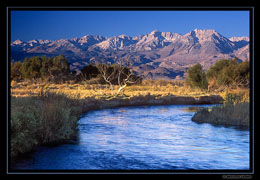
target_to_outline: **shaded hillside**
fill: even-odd
[[[79,70],[87,64],[97,62],[114,62],[115,57],[120,58],[125,58],[129,56],[132,63],[138,73],[153,78],[173,79],[177,76],[183,76],[185,71],[192,65],[197,63],[201,63],[204,69],[207,69],[220,59],[230,59],[235,56],[242,60],[249,59],[249,37],[233,37],[229,39],[220,34],[214,30],[200,30],[196,29],[184,35],[168,32],[161,32],[155,30],[148,34],[132,37],[125,35],[110,37],[109,38],[97,35],[86,35],[80,38],[62,39],[54,41],[48,40],[33,40],[26,42],[19,40],[17,40],[11,43],[11,59],[14,61],[22,61],[26,57],[38,55],[56,56],[63,53],[69,60],[71,65],[70,68],[74,70]]]

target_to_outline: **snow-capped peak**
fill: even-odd
[[[151,34],[155,34],[160,32],[156,29],[152,31]]]
[[[124,34],[121,35],[117,36],[124,39],[126,38],[128,38],[130,37]]]
[[[241,41],[249,41],[249,37],[244,36],[242,37],[233,37],[229,38],[229,40],[234,42]]]
[[[22,41],[18,39],[19,40],[16,40],[10,44],[14,45],[18,45],[23,43],[23,41]]]
[[[213,29],[196,29],[198,28],[194,29],[194,32],[198,33],[207,34],[212,34],[217,32]]]

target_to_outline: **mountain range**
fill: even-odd
[[[52,40],[31,40],[26,42],[18,40],[11,43],[11,59],[14,61],[22,61],[25,57],[46,55],[47,56],[54,56],[62,54],[69,60],[71,70],[78,71],[87,64],[96,62],[103,63],[114,63],[114,60],[120,58],[124,59],[129,58],[135,71],[147,78],[158,79],[175,79],[182,78],[189,67],[197,63],[201,64],[205,70],[214,64],[217,60],[224,59],[230,59],[236,57],[241,61],[249,59],[249,37],[236,37],[228,38],[211,29],[203,30],[196,29],[186,34],[181,35],[177,33],[167,32],[162,32],[155,30],[148,34],[131,37],[126,35],[122,35],[111,37],[105,37],[98,35],[86,35],[79,38]]]

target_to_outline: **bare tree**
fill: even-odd
[[[119,90],[118,88],[117,94],[120,94],[129,84],[133,84],[138,82],[140,79],[140,77],[137,77],[134,72],[132,68],[132,64],[130,62],[130,56],[125,57],[127,58],[119,58],[115,57],[115,64],[111,65],[105,64],[106,63],[100,64],[96,63],[96,67],[97,67],[105,82],[108,83],[112,91],[114,90],[113,82],[115,85],[116,81],[119,86]]]
[[[97,66],[98,70],[106,83],[108,83],[111,90],[113,91],[114,89],[112,82],[116,77],[116,67],[114,66],[110,66],[106,64],[100,64],[96,63],[96,68]]]
[[[120,94],[129,84],[133,84],[137,83],[140,79],[140,77],[137,77],[134,72],[132,68],[132,65],[130,61],[130,56],[128,56],[125,58],[125,62],[123,59],[119,59],[117,60],[118,68],[118,82],[119,88],[117,92],[117,94]]]

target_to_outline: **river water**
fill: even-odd
[[[200,124],[190,121],[198,107],[207,107],[210,105],[168,105],[166,106],[151,106],[129,107],[91,111],[81,118],[79,122],[79,128],[78,141],[53,147],[38,147],[35,152],[28,155],[11,166],[14,169],[39,169],[47,170],[51,169],[90,170],[184,170],[190,169],[201,170],[245,170],[249,169],[249,130],[240,130],[233,127],[216,126],[206,123]]]

